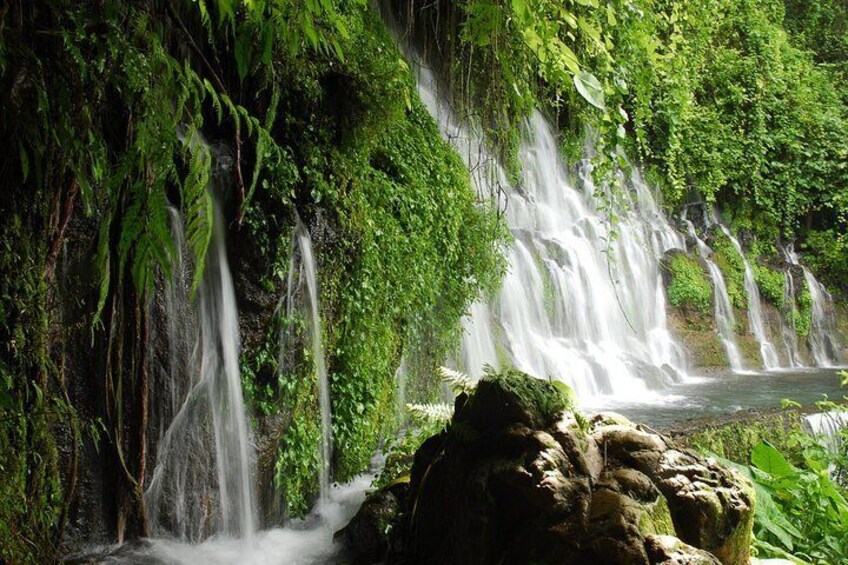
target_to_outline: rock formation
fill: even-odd
[[[426,440],[416,453],[407,494],[397,503],[397,493],[376,492],[341,537],[359,563],[387,563],[457,565],[521,564],[585,564],[632,565],[711,564],[737,565],[749,563],[754,494],[746,480],[715,462],[678,447],[662,435],[615,414],[600,414],[587,421],[572,411],[559,388],[512,370],[482,380],[472,394],[457,398],[453,421],[443,432]],[[364,525],[370,515],[380,524],[386,541],[376,543],[373,534],[381,529]],[[400,511],[391,524],[386,514],[397,507]],[[387,546],[387,554],[378,555]]]

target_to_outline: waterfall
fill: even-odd
[[[485,364],[497,369],[500,365],[495,345],[495,341],[490,312],[486,304],[476,301],[470,308],[470,315],[462,319],[463,341],[463,346],[461,350],[461,362],[472,378],[478,379],[482,377]]]
[[[848,411],[831,411],[808,414],[803,416],[803,425],[806,432],[815,438],[832,454],[836,454],[845,449],[845,437],[842,431],[848,428]],[[832,463],[828,470],[831,476],[837,480],[845,477],[846,470],[838,467]]]
[[[156,533],[174,535],[187,541],[198,541],[214,533],[245,539],[251,538],[256,529],[256,507],[252,485],[253,456],[242,392],[238,358],[239,348],[239,331],[234,286],[227,259],[223,213],[213,195],[215,210],[213,232],[206,258],[205,267],[196,305],[189,305],[184,282],[186,278],[182,264],[166,289],[166,311],[168,336],[172,345],[189,338],[192,323],[185,314],[192,311],[198,326],[193,355],[184,355],[180,346],[173,348],[169,370],[175,380],[181,372],[190,375],[190,387],[158,445],[156,466],[144,496]],[[176,245],[183,245],[183,223],[176,211],[172,211]]]
[[[782,322],[782,333],[784,345],[791,367],[800,368],[804,366],[803,360],[801,358],[798,343],[798,338],[795,325],[795,316],[798,316],[794,306],[796,300],[796,296],[793,278],[790,271],[786,270],[785,274],[784,291],[784,310]]]
[[[298,216],[293,243],[299,252],[300,262],[296,262],[293,254],[288,276],[287,299],[290,320],[293,308],[294,286],[304,279],[306,283],[310,348],[317,380],[319,401],[321,434],[320,441],[319,487],[321,504],[327,501],[330,485],[332,446],[332,426],[331,403],[321,324],[317,267],[314,256],[312,240],[309,232]],[[298,272],[297,283],[295,281],[295,272]]]
[[[735,318],[723,275],[718,267],[711,257],[712,251],[702,239],[698,237],[694,224],[687,219],[685,211],[681,219],[686,227],[689,234],[695,241],[699,254],[707,264],[713,286],[714,302],[714,315],[718,333],[726,353],[729,364],[734,371],[740,371],[744,368],[736,340],[735,331]]]
[[[593,184],[589,158],[582,162],[577,185],[558,156],[556,134],[540,113],[534,112],[527,125],[527,135],[519,153],[525,176],[518,186],[509,185],[502,169],[488,153],[479,133],[459,123],[444,100],[438,97],[432,74],[422,67],[418,81],[420,96],[439,124],[444,136],[465,160],[478,193],[490,198],[502,191],[507,197],[505,215],[514,240],[507,251],[509,267],[499,295],[488,304],[474,304],[466,321],[462,355],[467,373],[478,376],[484,363],[496,365],[504,359],[536,377],[561,379],[572,386],[580,397],[586,399],[600,395],[640,396],[678,379],[686,364],[683,352],[666,327],[666,307],[659,266],[662,254],[670,248],[683,248],[682,237],[669,225],[637,171],[621,179],[627,187],[626,201],[605,213],[597,197],[606,190]],[[619,216],[613,235],[608,213]]]
[[[739,242],[723,224],[719,223],[720,230],[727,236],[742,259],[744,264],[744,285],[747,297],[749,329],[758,341],[764,368],[769,369],[778,368],[780,364],[776,349],[772,343],[768,340],[764,327],[760,294],[752,268],[743,251]]]
[[[791,243],[784,250],[788,263],[792,265],[801,267],[811,300],[811,320],[807,342],[815,364],[819,367],[833,367],[842,361],[835,328],[834,309],[831,295],[806,267],[801,264],[799,258]],[[791,273],[787,273],[787,278],[791,278]]]

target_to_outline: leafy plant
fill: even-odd
[[[755,523],[756,546],[760,555],[785,558],[812,563],[839,563],[846,554],[848,539],[848,502],[844,485],[834,480],[833,469],[846,469],[848,462],[844,451],[833,452],[819,439],[796,431],[792,438],[800,445],[803,456],[803,466],[799,467],[792,464],[768,442],[761,442],[753,448],[749,467],[722,460],[750,479],[756,488]]]
[[[696,260],[684,254],[678,254],[673,257],[669,265],[670,275],[670,282],[667,293],[671,304],[680,308],[690,308],[704,315],[709,314],[713,290],[704,270]]]

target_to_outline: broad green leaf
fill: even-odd
[[[595,76],[587,71],[580,71],[574,75],[574,84],[580,94],[592,105],[602,110],[606,110],[603,88]]]
[[[794,469],[777,449],[767,442],[762,441],[753,448],[751,455],[751,461],[754,466],[767,473],[772,477],[777,479],[788,476],[794,473]]]

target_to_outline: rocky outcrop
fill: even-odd
[[[457,399],[453,423],[443,432],[427,440],[416,453],[408,494],[384,544],[390,547],[384,563],[463,565],[554,563],[559,565],[592,563],[617,564],[748,564],[754,500],[753,491],[745,479],[709,460],[677,447],[670,439],[617,415],[603,414],[586,421],[568,411],[557,387],[513,371],[481,382],[474,393]],[[380,561],[375,553],[359,563]]]
[[[401,510],[401,506],[406,497],[408,486],[407,482],[397,482],[368,496],[353,519],[341,530],[335,533],[334,538],[344,546],[351,559],[352,565],[367,565],[378,562],[386,555],[389,549],[388,534],[392,524]]]

